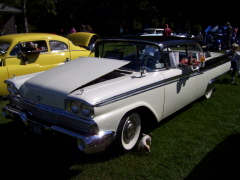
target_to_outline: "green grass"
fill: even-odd
[[[207,100],[200,99],[191,104],[164,120],[156,127],[151,130],[152,138],[151,153],[148,154],[136,148],[125,154],[120,154],[116,152],[111,148],[104,152],[92,155],[84,155],[76,148],[76,144],[64,138],[54,137],[40,137],[27,133],[23,124],[16,119],[11,118],[7,119],[0,117],[0,136],[1,140],[0,179],[70,179],[93,180],[134,180],[138,179],[149,180],[198,180],[240,179],[240,108],[239,104],[240,100],[240,79],[235,80],[237,84],[229,84],[230,76],[225,74],[222,79],[215,85],[215,89],[211,98]],[[2,105],[7,102],[1,102],[1,107]]]

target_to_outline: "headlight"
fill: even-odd
[[[88,105],[84,103],[82,103],[80,109],[81,109],[81,113],[85,116],[88,117],[92,115],[93,114],[93,110],[92,106]]]
[[[10,94],[14,93],[13,92],[12,86],[9,82],[7,85],[7,89],[9,93]]]
[[[76,114],[80,114],[86,117],[88,117],[93,116],[94,112],[93,114],[94,111],[92,106],[87,104],[87,103],[75,100],[71,100],[69,101],[68,102],[68,111],[69,109],[72,113]]]
[[[14,95],[12,94],[16,95],[19,95],[19,91],[18,90],[15,86],[15,85],[11,83],[7,83],[7,89],[9,93],[10,94]]]
[[[70,102],[70,108],[72,112],[76,114],[79,113],[79,109],[80,109],[79,107],[79,103],[77,101],[73,100],[71,101]]]

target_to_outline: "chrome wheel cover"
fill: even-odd
[[[132,149],[136,143],[140,134],[141,126],[141,121],[140,116],[136,113],[131,113],[127,118],[124,124],[122,132],[122,143],[123,147],[127,150]]]

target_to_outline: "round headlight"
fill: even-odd
[[[10,94],[14,93],[13,92],[13,89],[12,84],[8,83],[7,84],[7,89]]]
[[[11,83],[7,83],[7,89],[10,94],[19,95],[19,92],[17,88]]]
[[[14,95],[18,95],[19,93],[18,89],[14,86],[12,90]]]
[[[79,113],[79,106],[78,102],[73,100],[73,101],[70,102],[70,108],[72,112],[76,114]]]
[[[81,109],[81,113],[85,116],[88,117],[92,115],[93,110],[92,106],[88,105],[84,103],[82,103],[80,109]]]

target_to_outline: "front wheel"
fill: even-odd
[[[138,140],[140,134],[141,128],[141,119],[138,113],[132,112],[130,112],[123,117],[118,127],[116,140],[117,142],[117,146],[123,151],[128,151],[132,149],[136,144]]]

